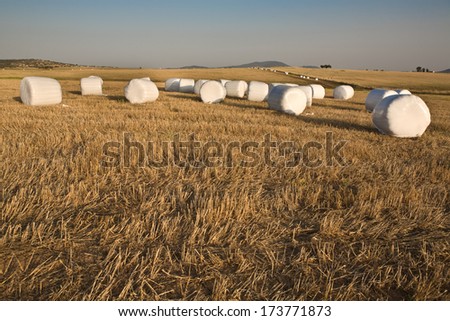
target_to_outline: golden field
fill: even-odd
[[[348,82],[364,87],[408,88],[420,94],[431,110],[432,124],[420,139],[400,139],[381,135],[374,128],[363,104],[369,90],[358,90],[350,101],[336,101],[331,98],[332,88],[327,88],[327,99],[317,100],[299,118],[270,111],[265,104],[227,98],[222,104],[205,105],[193,94],[167,93],[162,89],[164,80],[171,77],[255,80],[307,84],[304,80],[270,72],[250,69],[143,70],[82,68],[78,70],[0,70],[1,151],[0,284],[2,300],[449,300],[450,214],[450,75],[301,69],[285,69],[338,82]],[[346,141],[342,153],[346,161],[345,165],[335,163],[314,167],[301,165],[295,167],[273,166],[261,162],[251,167],[242,166],[238,154],[234,166],[138,166],[136,149],[131,166],[102,167],[104,144],[111,141],[122,142],[124,133],[132,133],[134,141],[156,143],[157,153],[161,153],[161,143],[178,135],[185,141],[191,133],[200,142],[214,141],[224,145],[234,142],[261,142],[267,133],[277,142],[291,141],[300,147],[312,141],[324,144],[327,132],[332,132],[334,141]],[[63,105],[34,107],[22,105],[19,98],[20,78],[31,75],[49,76],[60,80],[63,90]],[[123,87],[130,78],[151,77],[161,90],[157,102],[140,105],[129,104],[123,97]],[[104,78],[104,97],[84,97],[80,95],[79,78],[94,74]]]

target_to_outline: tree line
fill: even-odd
[[[431,71],[427,68],[423,68],[425,67],[418,66],[417,68],[416,66],[416,71],[419,72],[429,72]]]

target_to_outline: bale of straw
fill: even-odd
[[[354,95],[354,89],[350,86],[346,85],[343,85],[339,86],[334,89],[333,96],[335,99],[339,99],[346,100],[351,99]]]
[[[325,89],[322,85],[317,84],[313,84],[309,86],[312,88],[313,94],[313,99],[324,99],[325,95],[326,94]]]
[[[86,78],[82,78],[80,82],[81,92],[83,96],[86,95],[102,95],[102,88],[103,82],[102,78],[101,78],[97,76],[91,76]]]
[[[420,137],[427,129],[431,122],[431,117],[429,109],[422,99],[413,95],[393,95],[385,98],[377,104],[372,114],[372,120],[374,125],[381,133],[397,137],[406,138]]]
[[[287,83],[273,83],[269,84],[269,93],[270,95],[270,91],[274,88],[281,85],[285,86],[294,87],[298,86],[297,84]]]
[[[399,94],[395,91],[391,90],[379,89],[375,89],[371,91],[370,91],[365,101],[365,107],[368,112],[372,112],[377,104],[385,98],[390,96],[397,95]]]
[[[180,79],[179,86],[179,92],[184,93],[194,93],[195,80],[193,79]]]
[[[62,92],[60,84],[57,80],[51,78],[41,77],[26,77],[21,80],[20,87],[20,95],[22,102],[26,105],[30,105],[34,106],[39,105],[50,105],[57,104],[61,103],[62,99]]]
[[[239,98],[243,98],[247,92],[248,86],[247,82],[243,81],[228,81],[225,85],[226,91],[226,95],[229,97]]]
[[[305,110],[307,102],[307,98],[304,92],[300,88],[288,86],[281,85],[273,88],[269,95],[268,100],[269,108],[282,112],[294,115],[299,115]]]
[[[223,86],[225,87],[226,83],[232,80],[221,79],[220,81]]]
[[[399,90],[394,90],[400,95],[410,95],[412,94],[409,90],[405,89],[397,89]]]
[[[165,90],[169,92],[178,92],[180,87],[180,78],[171,78],[167,80],[166,79],[165,86]]]
[[[226,95],[226,91],[225,87],[220,83],[222,82],[214,81],[207,81],[201,86],[200,93],[201,100],[205,103],[210,104],[219,103],[223,101]]]
[[[260,102],[267,100],[267,99],[269,92],[269,85],[263,82],[256,81],[252,81],[249,83],[248,90],[248,99],[249,101]]]
[[[124,91],[125,96],[128,101],[133,104],[140,104],[148,102],[153,102],[157,100],[159,96],[159,91],[157,87],[153,82],[146,79],[133,79],[125,86]]]
[[[201,86],[209,80],[199,79],[201,80],[197,80],[194,87],[194,93],[197,95],[201,94],[200,93]]]
[[[298,88],[302,90],[305,94],[307,98],[307,107],[311,107],[312,106],[313,96],[313,92],[311,87],[309,86],[298,86]]]

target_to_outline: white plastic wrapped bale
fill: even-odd
[[[370,91],[365,101],[365,107],[368,112],[372,112],[377,104],[385,98],[390,96],[397,95],[399,94],[395,91],[391,90],[379,89],[375,89],[371,91]]]
[[[354,95],[354,89],[350,86],[346,85],[343,85],[339,86],[334,89],[333,96],[335,99],[339,99],[346,100],[351,99]]]
[[[243,98],[247,92],[248,86],[247,82],[243,81],[230,81],[225,84],[226,91],[226,95],[229,97],[239,98]]]
[[[180,87],[180,78],[171,78],[167,80],[166,79],[165,86],[165,90],[169,92],[178,92]]]
[[[133,104],[140,104],[148,102],[152,102],[157,100],[159,96],[159,91],[157,87],[153,82],[146,79],[133,79],[125,86],[124,91],[125,96],[128,101]]]
[[[313,94],[313,99],[324,99],[325,95],[325,88],[321,85],[317,84],[313,84],[309,86],[312,88]]]
[[[394,90],[400,95],[409,95],[413,94],[408,90],[404,89],[397,89],[399,90]]]
[[[307,98],[304,92],[300,88],[281,85],[273,88],[269,95],[268,100],[269,108],[282,112],[295,115],[299,115],[305,110],[307,102]]]
[[[200,93],[201,100],[205,103],[211,104],[218,103],[223,101],[226,95],[226,91],[225,87],[220,83],[222,82],[214,81],[207,81],[201,86]]]
[[[197,80],[194,87],[194,93],[197,95],[201,94],[200,93],[201,86],[209,80],[199,79],[201,80]]]
[[[226,83],[232,80],[221,79],[220,82],[225,88]]]
[[[271,91],[271,90],[276,87],[284,84],[282,83],[270,83],[269,86],[269,95]]]
[[[375,126],[381,133],[397,137],[406,138],[419,137],[424,133],[431,122],[431,116],[428,107],[422,99],[413,95],[396,95],[387,97],[377,104],[377,105],[373,111],[372,118],[373,123]]]
[[[184,93],[192,93],[194,92],[195,80],[193,79],[180,79],[179,86],[179,92]]]
[[[307,107],[311,107],[312,106],[313,96],[313,92],[311,87],[309,86],[298,86],[305,94],[307,98]]]
[[[248,99],[249,101],[260,102],[267,100],[267,99],[269,92],[269,85],[263,82],[253,81],[252,80],[249,84],[248,89]]]
[[[281,85],[283,86],[294,87],[300,86],[298,84],[286,83],[272,83],[270,84],[269,85],[269,93],[270,95],[270,91],[274,88]]]
[[[26,77],[21,80],[20,89],[20,94],[22,102],[26,105],[50,105],[57,104],[61,103],[62,99],[62,92],[60,84],[57,80],[51,78],[41,77]]]
[[[97,76],[91,76],[86,78],[82,78],[80,82],[81,92],[83,96],[86,95],[102,95],[102,88],[103,82],[102,78],[101,78]]]

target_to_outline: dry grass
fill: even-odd
[[[368,88],[372,88],[409,89],[414,93],[450,94],[450,74],[446,73],[427,73],[407,72],[385,71],[344,70],[334,69],[314,69],[296,68],[292,67],[286,68],[276,68],[279,70],[303,74],[309,76],[339,82],[343,82]]]
[[[1,151],[0,300],[345,300],[449,300],[449,223],[450,201],[448,188],[450,180],[450,95],[421,95],[431,109],[433,123],[421,139],[397,139],[380,135],[373,128],[363,104],[367,91],[357,91],[354,99],[345,102],[328,99],[316,102],[306,115],[293,117],[272,112],[264,104],[232,99],[213,106],[201,104],[193,95],[161,92],[158,102],[136,106],[125,102],[122,90],[127,78],[149,76],[157,82],[176,75],[197,78],[219,78],[294,82],[291,77],[253,70],[99,70],[74,71],[0,71]],[[106,169],[100,166],[103,144],[112,140],[119,141],[124,132],[131,132],[140,142],[169,140],[178,132],[184,139],[192,132],[202,142],[213,139],[219,142],[261,140],[267,132],[278,141],[292,140],[299,144],[314,140],[324,142],[326,131],[332,131],[336,140],[348,140],[344,153],[349,166],[274,168],[262,165],[252,168],[181,168],[174,166],[163,168],[138,167]],[[41,73],[61,79],[65,106],[26,107],[17,100],[20,76]],[[97,73],[106,79],[104,90],[110,97],[80,97],[77,78]]]

